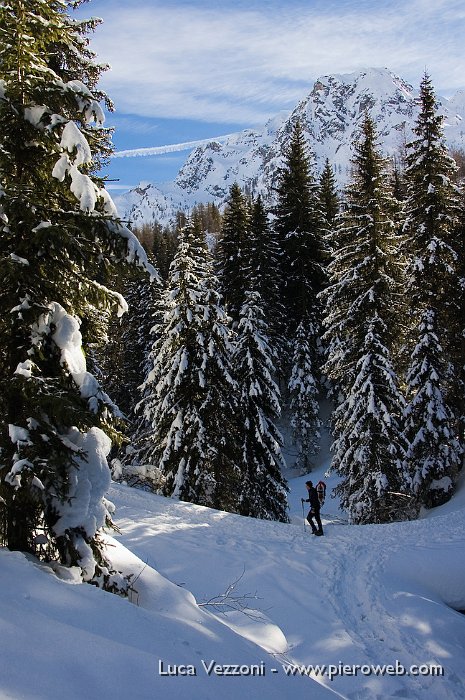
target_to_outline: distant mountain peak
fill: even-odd
[[[132,220],[135,225],[156,220],[163,224],[174,221],[176,211],[189,209],[201,202],[214,201],[220,208],[227,199],[230,187],[235,181],[252,192],[262,194],[265,200],[270,201],[285,147],[296,121],[300,121],[311,152],[314,154],[317,170],[321,171],[327,157],[332,164],[339,183],[344,184],[350,168],[353,139],[367,109],[376,123],[386,154],[394,154],[402,142],[411,132],[418,110],[418,92],[405,81],[387,68],[368,68],[354,73],[325,75],[317,79],[308,95],[290,112],[281,112],[260,129],[246,129],[219,141],[214,139],[192,150],[173,182],[161,184],[141,183],[138,187],[115,199],[122,218]],[[460,91],[450,100],[440,99],[441,108],[446,118],[446,136],[449,144],[463,148],[465,143],[465,91]]]

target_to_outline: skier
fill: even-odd
[[[307,489],[309,498],[305,499],[301,499],[302,503],[306,502],[310,502],[310,509],[306,519],[310,525],[314,535],[320,536],[324,535],[320,515],[320,502],[317,491],[314,487],[312,481],[307,481],[305,485]]]

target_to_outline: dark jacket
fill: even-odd
[[[320,502],[319,500],[317,491],[315,487],[311,487],[308,491],[309,498],[304,500],[310,503],[310,509],[315,512],[319,512],[320,510]]]

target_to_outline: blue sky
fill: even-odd
[[[80,15],[100,17],[104,20],[91,41],[99,61],[109,63],[112,69],[102,76],[101,85],[115,101],[117,111],[108,117],[108,124],[115,126],[114,142],[118,150],[157,146],[218,136],[262,124],[282,110],[289,110],[310,91],[316,77],[330,73],[346,73],[372,66],[389,68],[417,86],[426,67],[438,93],[448,96],[465,86],[465,0],[300,0],[130,0],[94,0],[81,6]],[[119,179],[119,187],[134,186],[141,180],[161,181],[173,177],[186,157],[186,152],[154,156],[114,159],[109,170],[110,177]]]

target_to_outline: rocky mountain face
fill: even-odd
[[[284,152],[295,122],[300,122],[315,160],[316,173],[320,172],[327,157],[332,164],[339,184],[343,187],[350,169],[351,145],[367,109],[376,123],[385,154],[392,156],[400,152],[411,136],[418,109],[416,91],[407,83],[387,69],[368,69],[359,73],[323,76],[316,81],[309,95],[297,105],[291,113],[282,113],[270,121],[261,129],[248,129],[233,135],[221,143],[214,141],[192,150],[174,181],[163,185],[146,183],[115,199],[120,215],[138,225],[156,220],[163,224],[172,222],[177,210],[188,210],[197,203],[212,201],[221,207],[227,198],[230,187],[235,182],[254,194],[261,193],[267,202],[271,202]],[[445,134],[448,144],[455,148],[465,148],[465,92],[461,91],[449,100],[442,98],[438,101],[445,118]]]

